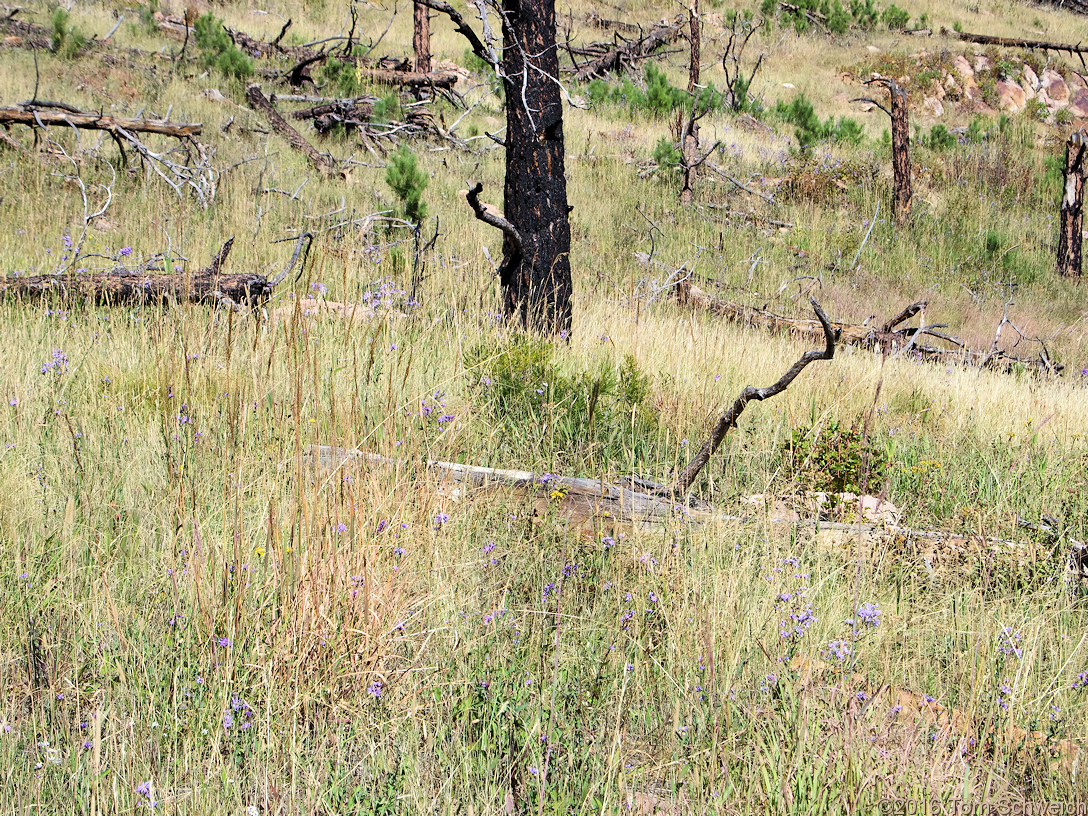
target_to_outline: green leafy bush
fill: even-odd
[[[936,124],[932,128],[928,136],[924,137],[920,140],[924,146],[934,150],[943,150],[956,146],[957,142],[956,136],[952,133],[942,124]]]
[[[653,154],[653,158],[659,169],[667,172],[678,168],[682,159],[682,154],[675,142],[672,141],[667,137],[662,136],[656,144]]]
[[[405,219],[415,224],[421,223],[426,216],[426,205],[422,198],[423,192],[429,184],[429,179],[425,173],[417,167],[417,155],[406,145],[402,145],[392,156],[386,171],[386,182],[397,196]]]
[[[225,29],[221,20],[217,19],[212,13],[208,12],[196,20],[194,27],[194,41],[201,54],[201,61],[207,68],[216,70],[228,78],[246,79],[253,74],[252,62],[234,43]]]
[[[834,493],[848,492],[857,493],[882,488],[887,476],[888,464],[887,450],[866,437],[861,421],[855,421],[849,428],[832,419],[824,428],[808,427],[795,428],[783,449],[784,464],[789,474],[807,487]]]
[[[398,121],[403,119],[403,111],[399,96],[395,91],[391,91],[390,93],[375,102],[372,117],[375,122],[386,123],[393,121]]]

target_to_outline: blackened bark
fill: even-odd
[[[883,86],[889,93],[890,107],[885,107],[875,100],[866,98],[851,100],[858,102],[866,102],[877,106],[890,116],[893,159],[893,189],[892,206],[894,219],[898,222],[903,220],[910,214],[912,206],[912,190],[911,165],[909,151],[909,106],[906,92],[891,78],[877,77],[865,82],[866,85],[877,84]]]
[[[521,239],[521,252],[510,235],[504,232],[503,259],[499,272],[504,295],[504,313],[525,327],[555,333],[569,331],[572,323],[569,207],[566,188],[562,99],[557,79],[559,71],[554,0],[503,0],[503,49],[501,66],[507,107],[506,162],[504,193],[505,218],[513,225]]]
[[[414,2],[413,31],[413,44],[415,59],[415,72],[426,73],[431,72],[430,25],[430,9],[426,6],[419,2]]]
[[[693,110],[686,127],[680,128],[680,146],[683,156],[683,180],[680,195],[680,201],[685,204],[690,203],[693,197],[693,185],[697,171],[697,163],[699,148],[699,125],[695,114],[696,100],[695,96],[700,78],[700,49],[699,0],[693,0],[689,12],[689,36],[690,46],[688,92],[692,99]],[[679,111],[678,121],[683,122],[683,111]]]
[[[1083,196],[1086,172],[1086,155],[1088,138],[1084,130],[1070,135],[1066,145],[1064,169],[1064,179],[1060,209],[1059,242],[1057,256],[1057,272],[1067,277],[1081,278],[1082,269]]]

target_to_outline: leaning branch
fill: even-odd
[[[328,156],[319,152],[284,119],[265,96],[257,84],[252,84],[246,87],[246,99],[250,106],[265,115],[274,131],[287,140],[293,148],[307,156],[318,171],[324,174],[335,174],[336,169]]]
[[[1011,38],[964,32],[959,32],[942,29],[941,34],[957,38],[962,41],[988,45],[1052,51],[1080,55],[1088,54],[1088,46],[1080,44],[1070,44],[1018,38]]]
[[[687,466],[679,474],[674,485],[667,489],[667,495],[682,497],[687,494],[700,472],[720,445],[729,430],[735,427],[740,416],[749,402],[766,400],[784,391],[810,363],[819,360],[832,360],[835,350],[836,334],[821,306],[813,297],[810,302],[822,327],[825,341],[825,348],[819,351],[815,350],[804,353],[777,382],[760,390],[748,385],[740,394],[731,407],[719,420],[710,437]]]
[[[480,38],[459,12],[448,3],[443,0],[419,0],[419,4],[446,15],[454,23],[456,31],[467,39],[474,54],[496,70],[499,68],[499,59],[492,49]]]

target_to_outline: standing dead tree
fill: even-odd
[[[693,196],[693,185],[698,166],[699,132],[696,95],[700,76],[700,47],[701,43],[699,19],[699,0],[691,0],[692,4],[689,9],[689,40],[690,44],[689,67],[689,74],[687,90],[692,102],[692,110],[685,123],[683,109],[677,112],[677,130],[680,142],[682,178],[680,201],[685,204],[690,203]]]
[[[1066,143],[1064,167],[1064,182],[1060,207],[1059,241],[1057,255],[1057,270],[1060,275],[1079,279],[1082,273],[1083,205],[1085,178],[1088,173],[1088,162],[1085,157],[1088,152],[1088,136],[1083,130],[1070,135]]]
[[[415,61],[414,67],[416,72],[427,73],[431,70],[430,25],[430,10],[427,6],[416,0],[413,5],[413,46]]]
[[[784,391],[810,363],[819,360],[830,360],[834,357],[836,333],[819,303],[813,297],[810,301],[822,328],[825,341],[825,349],[805,352],[775,384],[764,388],[745,387],[729,409],[718,421],[708,439],[688,464],[681,470],[674,483],[663,494],[681,499],[689,492],[700,472],[723,441],[728,431],[735,427],[740,416],[749,402],[766,400]]]
[[[886,107],[876,100],[869,98],[859,98],[850,101],[871,104],[888,114],[891,120],[891,131],[893,167],[893,188],[892,207],[894,219],[898,222],[903,220],[910,214],[912,205],[912,190],[911,167],[909,148],[909,109],[906,91],[892,79],[884,77],[875,77],[862,84],[869,85],[880,85],[888,91],[890,106]]]
[[[474,53],[492,67],[503,82],[506,104],[504,215],[501,226],[482,217],[478,199],[481,185],[474,185],[467,200],[479,219],[501,229],[503,236],[503,259],[498,269],[506,318],[516,318],[523,327],[554,333],[568,332],[572,322],[572,277],[570,261],[571,236],[566,182],[562,100],[558,78],[559,67],[554,0],[504,0],[498,11],[502,25],[502,56],[496,54],[485,3],[479,3],[484,34],[482,38],[446,0],[419,0],[427,6],[446,15],[468,41]]]
[[[722,65],[726,80],[726,87],[729,93],[730,106],[737,112],[741,112],[747,108],[749,88],[762,64],[765,55],[761,53],[750,71],[746,76],[741,64],[744,52],[749,42],[765,21],[754,22],[737,14],[730,25],[722,59]]]

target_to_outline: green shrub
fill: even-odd
[[[851,0],[851,13],[855,22],[860,28],[867,29],[874,28],[877,24],[879,17],[879,13],[875,7],[874,0]]]
[[[941,150],[953,147],[958,143],[955,135],[947,130],[943,124],[937,124],[932,127],[928,137],[923,137],[922,141],[923,145],[935,150]]]
[[[480,405],[510,440],[517,440],[534,450],[547,434],[549,450],[564,452],[575,461],[569,464],[599,467],[629,460],[633,451],[636,460],[649,461],[651,446],[659,439],[661,428],[659,416],[650,403],[651,381],[629,354],[619,365],[602,361],[596,368],[567,374],[552,360],[554,346],[538,338],[521,335],[496,352],[494,344],[483,343],[466,352],[465,367],[472,372],[473,388]]]
[[[887,478],[888,458],[886,449],[867,437],[859,419],[846,429],[833,419],[822,429],[811,427],[795,428],[783,448],[784,464],[790,476],[809,488],[837,493],[846,492],[861,493],[863,486],[866,491],[880,490]]]
[[[403,120],[404,116],[398,92],[392,91],[384,97],[377,100],[374,105],[372,117],[375,122],[384,123]]]
[[[317,73],[318,80],[324,85],[331,85],[335,90],[337,96],[344,97],[354,97],[360,95],[363,89],[356,71],[353,65],[344,63],[334,58],[328,58]]]
[[[908,27],[910,16],[907,11],[892,4],[885,8],[881,14],[881,18],[885,25],[891,30],[904,30]]]
[[[821,141],[840,141],[857,145],[864,135],[860,124],[855,120],[848,118],[840,118],[837,123],[831,118],[822,122],[816,114],[814,108],[805,95],[801,94],[789,104],[779,102],[774,109],[774,114],[782,121],[797,127],[796,133],[801,149],[804,150]]]
[[[684,90],[671,85],[665,73],[653,63],[648,63],[644,75],[646,86],[645,91],[626,77],[617,86],[600,79],[591,81],[586,89],[590,104],[595,107],[608,104],[626,107],[632,112],[642,111],[655,116],[667,115],[679,109],[689,109],[695,104],[700,110],[719,110],[725,103],[725,95],[718,91],[710,84],[691,95]]]
[[[228,78],[246,79],[253,74],[252,62],[244,53],[239,50],[224,28],[222,21],[209,12],[198,18],[194,26],[194,41],[201,55],[201,61],[205,67],[216,70]]]
[[[73,26],[69,25],[70,14],[66,9],[59,7],[54,12],[52,19],[52,27],[51,48],[54,53],[65,59],[72,59],[86,46],[86,37]]]
[[[417,167],[417,155],[406,145],[402,145],[392,156],[386,171],[386,182],[397,196],[405,219],[417,225],[426,218],[426,205],[422,198],[423,192],[429,184],[429,179],[425,173]]]
[[[658,166],[659,170],[667,172],[677,169],[681,163],[682,157],[681,152],[676,143],[664,136],[659,139],[656,145],[653,154],[654,161]]]

